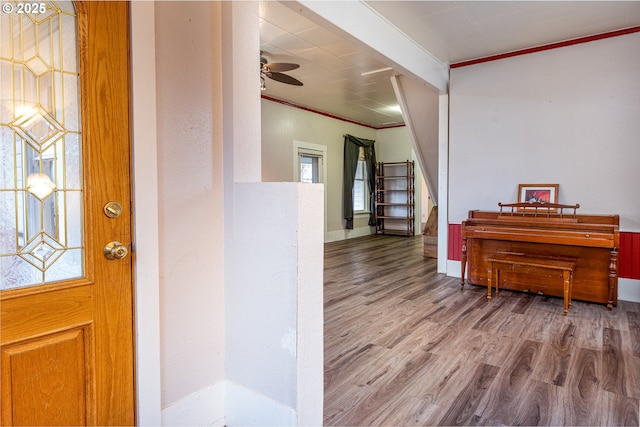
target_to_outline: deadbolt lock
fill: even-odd
[[[123,208],[121,204],[115,201],[109,201],[103,208],[103,210],[106,216],[110,218],[115,218],[119,217],[122,213]]]
[[[128,248],[121,243],[117,241],[113,241],[109,243],[104,247],[104,256],[109,260],[118,260],[124,258],[128,253]]]

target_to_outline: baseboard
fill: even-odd
[[[162,425],[173,426],[211,426],[215,427],[230,426],[295,426],[297,422],[297,415],[295,410],[256,392],[231,381],[225,380],[210,386],[206,387],[185,397],[166,408],[162,410]]]
[[[366,226],[364,227],[360,227],[349,230],[345,229],[330,231],[326,232],[326,239],[325,243],[344,240],[352,238],[360,237],[370,235],[375,233],[374,227]]]
[[[460,278],[461,276],[461,262],[459,261],[451,260],[447,260],[446,266],[447,270],[446,271],[446,275],[452,277],[456,277]]]
[[[221,427],[225,425],[225,380],[204,388],[183,398],[166,408],[162,410],[162,425],[171,426],[210,426]]]
[[[640,280],[628,279],[618,278],[618,299],[620,300],[634,302],[640,302]]]
[[[226,425],[231,426],[295,426],[297,423],[297,415],[294,409],[238,384],[227,380],[226,383],[226,402],[225,406],[226,414]]]

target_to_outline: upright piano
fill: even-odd
[[[470,211],[467,221],[462,222],[461,287],[464,287],[466,274],[468,283],[487,286],[489,275],[488,259],[493,256],[509,254],[560,260],[568,260],[574,262],[572,299],[606,304],[609,310],[617,303],[619,228],[619,215],[585,215],[575,213],[579,205],[528,203],[499,204],[500,211]],[[510,271],[500,275],[500,288],[562,297],[564,290],[544,277]]]

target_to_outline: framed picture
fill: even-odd
[[[558,203],[558,194],[559,184],[519,184],[518,197],[518,203]]]

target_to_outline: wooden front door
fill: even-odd
[[[0,329],[1,425],[135,425],[132,265],[129,50],[129,11],[127,2],[59,2],[59,10],[51,3],[25,3],[14,1],[3,5],[0,52],[2,88],[2,147],[0,151]]]

